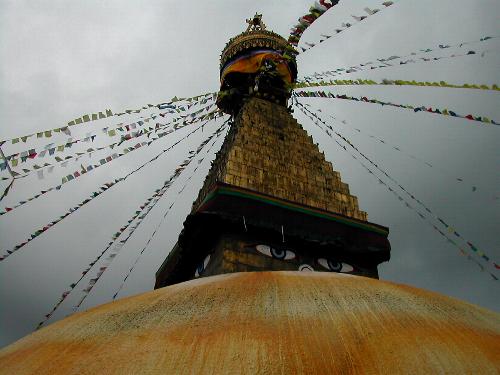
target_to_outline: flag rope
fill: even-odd
[[[301,47],[301,54],[313,48],[321,43],[326,40],[347,30],[353,26],[358,24],[363,21],[372,16],[381,13],[385,9],[399,2],[398,0],[392,1],[384,1],[381,5],[386,6],[382,10],[378,9],[371,10],[370,8],[364,8],[364,12],[368,15],[356,16],[351,15],[351,17],[355,19],[356,22],[351,23],[349,22],[343,22],[341,26],[343,29],[337,28],[335,30],[335,34],[331,35],[320,35],[326,38],[324,39],[320,39],[320,41],[316,43],[306,42],[304,43],[309,47],[307,48]]]
[[[500,122],[490,119],[485,116],[479,116],[470,114],[466,115],[461,115],[454,111],[446,109],[441,109],[423,106],[418,106],[394,103],[366,97],[367,96],[358,97],[350,96],[343,94],[341,95],[323,91],[295,91],[294,94],[299,97],[310,97],[331,99],[338,100],[345,100],[354,101],[360,103],[379,104],[379,105],[405,109],[406,110],[410,110],[414,112],[430,113],[439,115],[465,119],[484,124],[489,124],[500,125]]]
[[[10,163],[14,167],[33,159],[46,157],[47,151],[51,155],[64,152],[66,148],[70,148],[75,144],[93,142],[99,132],[98,130],[92,133],[88,133],[85,137],[73,140],[72,137],[64,143],[56,145],[52,143],[46,145],[21,152],[16,152],[5,157]],[[146,118],[142,117],[140,119],[125,125],[122,123],[113,125],[116,126],[111,129],[110,125],[99,130],[111,137],[118,135],[121,136],[121,141],[103,146],[96,150],[103,149],[123,142],[132,138],[137,137],[138,133],[143,132],[146,134],[159,127],[145,127],[141,130],[135,131],[137,124],[141,127],[147,124],[151,119],[155,120],[159,116],[163,117],[168,113],[173,112],[166,112],[162,113],[154,114]],[[66,156],[64,160],[56,156],[56,162],[64,162],[68,159],[76,156],[83,156],[89,152],[78,152],[70,157]],[[185,114],[171,120],[170,124],[184,119],[193,114]],[[214,106],[211,104],[193,113],[198,114]],[[34,172],[51,165],[46,163],[41,167],[35,167]],[[17,172],[15,178],[23,177],[31,172],[23,169],[26,174],[22,176]],[[116,132],[117,130],[124,132],[123,128],[127,129],[127,134],[121,134]],[[159,124],[163,127],[169,124]],[[93,148],[90,152],[96,151]]]
[[[55,312],[84,278],[91,269],[107,252],[115,242],[135,220],[140,215],[150,207],[152,202],[158,197],[159,197],[153,205],[157,203],[166,190],[170,186],[167,179],[162,188],[156,189],[153,195],[144,202],[134,214],[131,219],[128,220],[126,224],[119,229],[112,237],[112,239],[104,249],[88,266],[81,274],[79,278],[69,286],[69,289],[62,293],[60,298],[49,313],[45,315],[43,319],[37,324],[36,330],[42,327],[52,316]],[[117,254],[111,254],[107,260],[109,261],[115,258]],[[105,270],[99,269],[99,272],[103,271],[98,277],[100,277]],[[200,127],[196,129],[202,128]],[[93,285],[95,285],[95,281]]]
[[[51,129],[43,130],[30,134],[16,137],[11,139],[0,141],[0,144],[8,142],[8,143],[15,144],[20,142],[20,140],[26,143],[29,138],[36,135],[38,137],[36,138],[51,137],[53,132],[60,133],[65,131],[68,127],[86,123],[96,120],[89,120],[95,114],[91,115],[84,115],[77,119],[71,121],[66,125],[62,127]],[[98,116],[100,120],[101,119],[113,116],[120,116],[135,113],[139,113],[144,110],[156,107],[163,110],[166,105],[174,103],[181,101],[191,101],[203,97],[210,97],[215,98],[217,94],[215,93],[206,93],[194,97],[184,98],[179,99],[175,97],[169,102],[164,102],[157,104],[148,104],[143,106],[139,109],[132,110],[128,109],[123,112],[113,114],[111,110],[106,114],[108,115]],[[86,117],[90,118],[86,121],[81,119]],[[80,120],[80,123],[75,121]]]
[[[174,125],[174,130],[170,132],[159,133],[157,138],[152,139],[148,141],[139,142],[134,146],[125,148],[119,153],[115,153],[112,155],[105,158],[101,158],[98,164],[89,164],[86,168],[81,164],[81,170],[74,172],[63,177],[61,183],[57,185],[42,191],[29,198],[20,201],[13,206],[7,207],[0,211],[0,216],[12,211],[19,207],[52,191],[60,190],[64,184],[68,183],[116,159],[145,146],[149,146],[154,142],[161,139],[165,136],[194,123],[208,119],[213,116],[216,116],[219,111],[216,110],[203,115],[198,118],[194,118],[188,122],[184,122],[182,125],[176,128]]]
[[[314,82],[299,81],[294,85],[295,89],[304,88],[330,86],[357,86],[361,85],[378,86],[404,86],[427,87],[454,88],[466,89],[485,90],[500,91],[500,87],[496,84],[489,85],[481,84],[463,84],[461,85],[453,84],[443,81],[438,82],[422,81],[395,80],[383,79],[379,83],[370,79],[357,79],[355,80],[337,80]]]
[[[190,164],[193,160],[213,138],[218,136],[222,131],[225,124],[223,126],[215,131],[204,141],[199,145],[196,151],[191,153],[174,172],[170,178],[166,181],[161,189],[156,189],[160,191],[149,206],[145,207],[145,212],[141,215],[136,223],[129,231],[129,233],[126,238],[120,241],[118,245],[115,245],[113,253],[108,256],[107,261],[99,270],[94,278],[90,279],[87,287],[82,290],[84,294],[77,304],[73,307],[73,311],[77,311],[95,286],[102,275],[130,238],[146,217],[161,199],[165,193],[182,173]],[[114,241],[119,238],[119,235],[112,240]],[[171,204],[171,208],[175,202]]]
[[[304,81],[308,82],[314,79],[318,80],[329,77],[333,77],[348,74],[356,73],[361,71],[372,70],[403,65],[409,64],[431,62],[448,59],[471,56],[478,56],[478,51],[470,50],[463,54],[452,54],[447,56],[437,57],[418,57],[420,55],[424,55],[432,52],[436,52],[440,50],[425,49],[418,52],[413,52],[407,55],[401,56],[394,55],[384,58],[377,58],[375,62],[371,60],[363,63],[352,65],[354,66],[337,68],[333,70],[316,73],[304,77]],[[490,40],[500,38],[500,34],[499,36],[488,36],[475,41],[461,43],[459,48],[465,45],[484,42]],[[398,65],[392,65],[388,62],[397,62],[393,60],[400,60]],[[481,57],[484,57],[489,50],[481,51]],[[444,46],[439,48],[442,49],[449,48],[457,46]],[[374,66],[372,65],[378,63],[385,65]],[[409,60],[403,61],[401,59],[409,58]]]
[[[176,129],[176,127],[179,123],[182,120],[186,121],[184,116],[171,121],[165,124],[156,123],[155,126],[121,135],[121,138],[119,142],[115,142],[95,149],[91,148],[83,152],[78,152],[67,156],[63,159],[58,156],[55,159],[56,163],[46,163],[42,166],[34,165],[31,170],[23,168],[24,175],[17,173],[15,178],[22,178],[27,176],[34,172],[40,172],[48,167],[60,165],[66,163],[72,159],[78,160],[81,156],[90,155],[94,152],[109,148],[113,149],[117,146],[141,137],[145,135],[149,138],[152,133],[158,133],[159,130],[172,126]],[[201,109],[203,110],[208,110],[215,105],[213,104]],[[197,117],[192,117],[193,121]],[[66,147],[63,144],[62,147]]]
[[[306,112],[313,116],[316,120],[320,122],[333,132],[338,137],[346,143],[377,169],[386,177],[397,186],[408,196],[414,201],[424,208],[426,212],[432,216],[432,218],[447,228],[449,232],[453,234],[467,244],[474,254],[487,263],[497,269],[495,261],[494,263],[489,256],[488,256],[469,241],[467,240],[450,225],[438,216],[425,205],[422,201],[417,198],[385,171],[358,149],[355,145],[342,135],[336,131],[316,114],[308,110],[305,106],[298,102],[297,98],[295,97],[295,105],[333,140],[332,135],[306,114]],[[436,229],[448,239],[448,240],[462,251],[464,250],[454,241],[450,239],[441,231],[437,227]],[[413,210],[424,220],[428,220],[426,216],[423,215],[415,209]],[[499,280],[494,274],[489,272],[489,273],[495,280]],[[408,208],[414,209],[406,201],[405,201]],[[390,191],[394,191],[392,188],[388,187]],[[371,170],[370,173],[376,176]],[[402,197],[398,194],[398,199]],[[342,146],[347,151],[346,147]]]
[[[1,201],[6,197],[13,185],[15,179],[11,169],[5,156],[1,147],[3,144],[3,142],[0,142],[0,156],[4,161],[5,165],[6,163],[6,168],[10,174],[12,179],[10,183],[8,185],[4,190],[4,191],[0,197],[0,201]]]
[[[196,132],[203,127],[206,123],[195,129],[167,148],[163,150],[154,157],[120,178],[114,180],[103,184],[99,190],[92,193],[90,197],[86,199],[74,207],[70,208],[70,210],[63,215],[31,234],[29,238],[18,244],[11,250],[7,250],[5,255],[0,255],[0,262],[5,260],[11,255],[38,237],[52,227],[96,198],[115,185],[124,181],[129,177],[157,159]]]
[[[431,168],[437,169],[443,173],[447,174],[450,178],[456,181],[461,183],[467,180],[462,177],[457,177],[451,176],[451,174],[443,169],[434,165],[434,163],[431,163],[404,150],[400,146],[396,146],[385,140],[380,137],[370,134],[366,133],[360,129],[355,127],[349,127],[359,133],[364,135],[377,141],[383,144],[392,149],[404,154],[410,158],[419,162]],[[331,115],[328,116],[338,123],[348,126],[347,120],[341,120]],[[472,192],[477,191],[477,186],[471,184],[467,182],[471,187]],[[316,109],[317,113],[322,111],[320,109]],[[311,106],[308,104],[303,104],[306,106]]]
[[[158,224],[142,249],[139,253],[125,277],[111,299],[115,300],[120,292],[123,288],[127,280],[135,268],[135,267],[153,239],[163,223],[168,214],[177,201],[178,200],[174,200],[170,206],[169,206]],[[177,194],[180,195],[186,187],[188,183],[193,177],[196,173],[201,164],[208,155],[217,141],[220,139],[219,134],[209,147],[206,152],[204,156],[198,160],[197,164],[193,171]],[[221,128],[221,132],[223,130],[224,124]],[[227,131],[226,134],[223,138],[224,139],[227,134]]]

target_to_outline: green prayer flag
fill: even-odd
[[[52,132],[49,130],[50,131],[45,131],[44,133],[46,138],[47,137],[51,137],[52,136]]]
[[[92,121],[94,121],[98,119],[98,115],[95,113],[93,113],[92,116]]]
[[[84,123],[85,122],[89,122],[90,120],[90,119],[89,115],[84,115],[83,118]]]
[[[109,131],[108,134],[110,136],[114,136],[116,135],[116,131],[117,130],[113,129]]]
[[[15,144],[19,142],[19,138],[16,138],[12,139],[12,144]]]
[[[43,132],[39,132],[38,134],[37,132],[37,138],[42,138],[43,136]]]

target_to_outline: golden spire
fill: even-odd
[[[258,14],[257,11],[253,18],[246,19],[246,23],[248,23],[248,26],[246,31],[261,30],[266,30],[266,27],[262,20],[262,14]]]

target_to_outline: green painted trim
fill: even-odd
[[[322,213],[310,208],[301,207],[292,203],[288,203],[278,199],[270,197],[264,197],[258,194],[243,191],[232,188],[218,186],[209,193],[199,207],[201,208],[218,194],[222,194],[256,200],[275,206],[310,215],[329,220],[340,222],[347,225],[370,231],[387,236],[389,232],[379,228],[354,221],[347,218],[338,216],[334,214]]]

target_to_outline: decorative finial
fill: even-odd
[[[257,30],[264,30],[267,28],[266,27],[262,20],[262,14],[258,14],[256,13],[253,18],[246,19],[247,24],[248,22],[247,32]]]

